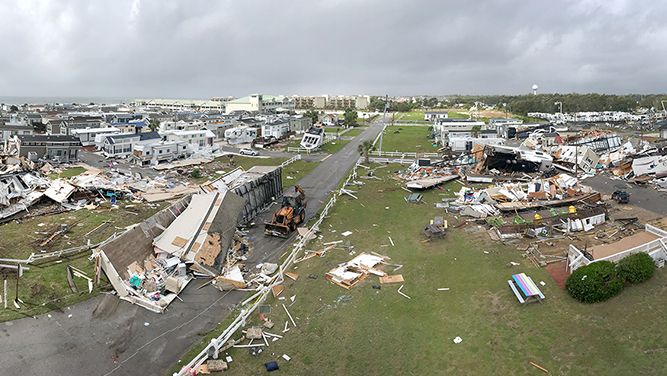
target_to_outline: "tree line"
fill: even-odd
[[[443,97],[417,97],[414,101],[400,102],[389,99],[388,111],[404,112],[416,109],[428,109],[461,107],[468,108],[480,104],[491,106],[517,114],[524,115],[530,112],[557,112],[561,110],[557,102],[562,103],[563,112],[602,111],[621,111],[632,112],[641,108],[657,111],[663,111],[662,100],[667,106],[667,94],[654,94],[644,95],[638,94],[618,95],[593,93],[583,94],[576,93],[564,94],[552,93],[554,94],[522,95],[458,95]],[[385,97],[371,97],[370,108],[379,111],[383,111],[385,107]]]

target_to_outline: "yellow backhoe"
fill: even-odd
[[[274,212],[271,222],[265,222],[265,235],[275,236],[284,238],[288,238],[291,233],[296,230],[297,226],[305,221],[305,213],[306,205],[305,194],[302,188],[298,185],[296,185],[293,193],[288,193],[283,196],[282,205],[278,210]]]

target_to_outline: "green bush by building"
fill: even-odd
[[[619,275],[627,284],[635,284],[643,282],[649,279],[654,275],[656,267],[654,261],[648,254],[642,252],[626,257],[619,261],[617,266]]]
[[[585,303],[594,303],[604,301],[616,295],[622,291],[625,282],[620,276],[615,264],[608,261],[599,261],[579,268],[572,273],[566,282],[566,291],[575,299]]]

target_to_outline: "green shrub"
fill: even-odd
[[[202,177],[201,171],[200,170],[195,168],[196,169],[192,170],[191,175],[192,178],[198,179]]]
[[[589,264],[574,271],[566,281],[566,289],[573,298],[585,303],[592,303],[604,301],[616,295],[621,292],[624,286],[624,280],[620,278],[615,264],[608,261],[601,261]]]
[[[644,282],[652,277],[656,268],[654,261],[648,254],[642,252],[627,257],[619,261],[618,266],[618,271],[619,275],[626,283],[633,284]]]

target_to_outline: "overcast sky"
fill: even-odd
[[[230,95],[239,96],[254,92],[270,94],[364,94],[379,95],[528,93],[533,82],[544,92],[654,93],[667,91],[667,2],[627,0],[532,0],[464,1],[319,0],[157,1],[22,0],[0,2],[0,96],[99,96],[201,98]]]

